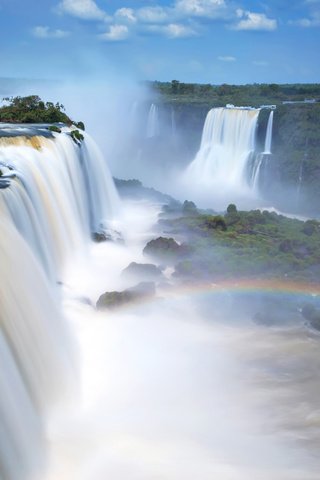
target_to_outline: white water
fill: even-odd
[[[265,145],[263,154],[267,155],[271,154],[272,138],[273,120],[273,116],[274,112],[272,111],[271,110],[269,117],[267,125],[266,136],[265,141]]]
[[[113,227],[115,218],[119,216],[119,200],[110,174],[99,149],[87,134],[81,148],[75,144],[69,134],[56,134],[55,138],[33,137],[31,141],[24,137],[0,138],[0,164],[9,165],[13,168],[16,176],[11,182],[10,188],[0,190],[0,207],[1,217],[9,217],[40,259],[50,277],[58,279],[66,260],[72,258],[73,253],[78,252],[84,247],[90,236],[90,232],[103,231]]]
[[[54,138],[46,138],[40,135],[29,138],[23,136],[0,137],[1,186],[9,184],[8,188],[0,188],[0,263],[1,267],[0,286],[0,360],[1,364],[0,381],[0,480],[23,480],[36,477],[39,472],[43,473],[46,463],[46,418],[59,398],[65,404],[77,382],[67,324],[62,318],[61,295],[55,282],[61,279],[68,262],[82,256],[90,238],[90,232],[104,230],[114,225],[115,216],[119,217],[119,200],[108,169],[98,149],[90,137],[85,134],[85,140],[81,146],[76,145],[67,133],[56,134]],[[22,136],[26,129],[20,126],[19,132]]]
[[[203,131],[200,148],[195,158],[187,168],[183,176],[183,182],[190,192],[195,195],[195,199],[205,197],[207,201],[216,195],[224,197],[224,203],[233,196],[233,201],[239,196],[249,196],[253,194],[252,183],[252,166],[255,156],[255,136],[259,109],[212,108],[207,115]]]
[[[174,141],[175,137],[176,139],[177,132],[176,119],[175,115],[175,111],[173,107],[171,109],[171,135]]]
[[[161,293],[162,300],[138,307],[132,307],[119,312],[97,312],[73,299],[87,294],[94,302],[102,291],[125,288],[120,273],[131,261],[145,261],[140,252],[146,241],[155,235],[150,229],[156,220],[157,209],[149,205],[127,204],[125,208],[131,234],[126,246],[101,244],[92,247],[90,265],[78,266],[68,277],[69,292],[66,297],[65,310],[75,328],[82,356],[82,395],[73,409],[56,420],[50,431],[50,460],[47,480],[102,480],[109,478],[116,480],[160,478],[166,480],[194,479],[245,480],[318,480],[319,464],[316,454],[319,445],[318,412],[319,392],[308,372],[311,363],[317,371],[319,339],[298,327],[271,329],[254,325],[237,310],[233,319],[220,317],[218,304],[210,304],[210,320],[204,318],[196,307],[202,304],[202,298],[176,294],[165,300],[165,292]]]
[[[160,132],[159,111],[159,107],[152,103],[148,114],[147,125],[147,129],[146,134],[147,138],[153,138],[159,136]]]
[[[64,275],[63,301],[64,311],[79,346],[80,389],[74,403],[47,415],[48,407],[65,389],[63,379],[73,373],[68,356],[67,334],[64,323],[60,321],[59,300],[56,288],[49,284],[38,261],[16,228],[27,228],[22,221],[12,222],[18,213],[7,215],[6,208],[10,202],[6,201],[0,226],[0,258],[3,274],[0,280],[0,356],[2,367],[0,375],[0,480],[24,480],[28,477],[49,480],[145,480],[153,479],[174,480],[198,478],[202,480],[319,480],[319,466],[317,454],[319,447],[319,338],[300,327],[270,329],[254,325],[236,309],[233,319],[220,316],[218,305],[210,306],[210,319],[201,315],[202,298],[179,294],[166,298],[166,290],[160,291],[163,300],[117,313],[97,312],[83,297],[95,302],[103,291],[125,288],[120,272],[132,261],[146,261],[141,254],[144,244],[157,234],[151,230],[157,218],[159,206],[132,204],[125,205],[126,245],[94,244],[81,260],[73,261]],[[88,215],[80,216],[74,227],[88,239],[90,211],[86,194],[83,199]],[[33,187],[39,190],[39,179],[44,175],[47,179],[56,178],[44,161]],[[60,238],[64,212],[59,212],[56,232],[53,227],[54,237]],[[27,213],[34,198],[26,191],[23,204]],[[46,196],[41,190],[45,218],[52,215],[46,202]],[[41,244],[36,228],[29,243],[35,251],[35,238]],[[21,181],[0,192],[3,198]],[[63,201],[76,206],[67,193]],[[42,217],[34,214],[41,226]],[[48,449],[42,440],[47,437]]]
[[[0,379],[0,480],[18,480],[27,478],[45,464],[44,433],[43,419],[49,408],[61,395],[65,396],[75,384],[75,377],[71,362],[71,352],[66,325],[62,322],[58,294],[53,285],[49,285],[48,281],[32,252],[12,224],[1,218],[0,253],[1,274],[0,279],[0,360],[1,364]]]

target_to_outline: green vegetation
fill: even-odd
[[[84,136],[81,134],[79,130],[75,129],[73,130],[71,130],[70,135],[73,141],[78,145],[80,145],[83,140],[84,140]]]
[[[52,125],[48,127],[48,130],[53,132],[60,133],[61,133],[62,130],[58,127],[56,125]]]
[[[150,87],[158,93],[160,93],[165,102],[173,102],[176,104],[202,104],[218,106],[224,106],[228,103],[239,105],[249,105],[258,107],[262,104],[272,104],[279,105],[284,101],[303,101],[306,99],[315,99],[320,101],[320,84],[261,84],[231,85],[227,84],[217,85],[206,84],[184,83],[177,80],[173,80],[170,82],[150,82]]]
[[[18,96],[4,99],[6,101],[10,104],[0,107],[0,122],[13,123],[57,123],[61,122],[68,125],[72,125],[72,120],[64,112],[64,107],[61,103],[43,102],[39,96],[35,95],[23,97]]]
[[[320,274],[320,223],[315,221],[302,222],[296,219],[292,219],[266,211],[255,210],[246,212],[237,210],[236,205],[229,205],[225,216],[209,215],[198,211],[190,215],[177,211],[177,218],[162,218],[159,223],[161,227],[170,235],[177,235],[185,241],[179,248],[184,252],[184,257],[177,261],[175,275],[181,278],[214,280],[226,278],[249,277],[276,277],[314,282],[318,282]]]
[[[68,126],[75,125],[78,129],[75,130],[72,130],[70,134],[75,143],[79,144],[85,137],[80,133],[79,129],[85,130],[84,122],[73,122],[65,112],[65,108],[62,104],[42,101],[40,97],[36,95],[23,97],[19,96],[15,97],[5,98],[3,99],[9,104],[0,107],[0,122],[9,123],[42,123],[47,124],[62,123]],[[56,125],[50,125],[47,130],[58,133],[61,133],[61,129]]]

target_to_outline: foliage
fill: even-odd
[[[315,221],[304,222],[279,215],[272,212],[255,210],[246,212],[242,211],[228,212],[223,216],[202,214],[161,219],[160,226],[170,234],[178,235],[185,240],[184,249],[188,254],[184,256],[176,266],[175,276],[204,278],[213,280],[219,278],[252,276],[282,277],[300,280],[305,280],[317,282],[320,274],[320,223]],[[312,224],[312,234],[306,234],[304,230]]]
[[[84,140],[84,136],[78,131],[80,130],[75,129],[73,130],[71,130],[70,135],[73,141],[78,145],[80,145],[83,140]]]
[[[219,85],[188,83],[180,82],[177,79],[170,82],[150,82],[151,88],[162,95],[165,101],[177,103],[186,103],[209,104],[217,106],[223,106],[227,103],[238,105],[244,105],[259,106],[262,104],[272,104],[279,105],[284,101],[304,101],[306,98],[320,100],[320,84],[258,84],[236,85],[223,84]]]
[[[3,99],[9,104],[0,107],[0,122],[15,123],[57,123],[61,122],[70,125],[72,122],[70,118],[64,112],[64,107],[61,103],[43,102],[39,96],[35,95],[29,95],[31,96],[21,97],[20,96],[7,98]]]
[[[52,131],[56,133],[61,133],[62,130],[58,127],[55,125],[50,125],[48,128],[49,131]]]

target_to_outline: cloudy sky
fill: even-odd
[[[211,83],[300,82],[320,82],[320,0],[261,0],[132,0],[0,0],[0,77],[45,78],[49,79],[99,77],[105,76],[146,80],[168,80],[177,79],[183,81]]]

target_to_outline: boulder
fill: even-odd
[[[122,275],[127,278],[137,278],[150,281],[154,281],[161,280],[163,277],[162,271],[156,265],[148,263],[143,264],[141,263],[132,262],[122,271]]]
[[[173,238],[159,237],[156,239],[154,239],[147,243],[143,250],[143,254],[149,256],[166,263],[173,263],[183,252],[184,250]]]
[[[153,282],[141,282],[135,286],[120,292],[118,291],[107,292],[101,295],[98,300],[96,305],[97,309],[101,310],[106,309],[115,309],[131,303],[138,303],[138,302],[148,298],[152,298],[155,294],[155,286]]]

